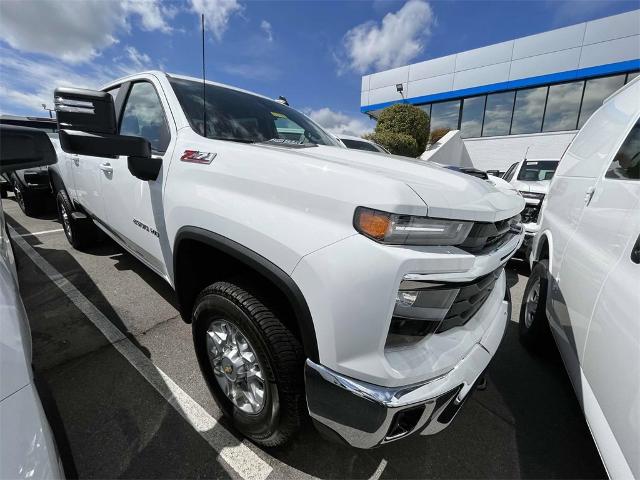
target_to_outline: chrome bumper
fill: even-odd
[[[311,417],[330,429],[350,445],[359,448],[367,449],[399,439],[419,431],[423,436],[437,433],[449,425],[470,393],[471,388],[463,398],[458,398],[458,393],[463,389],[461,385],[439,396],[422,400],[416,403],[406,398],[420,396],[420,390],[425,384],[399,388],[385,388],[353,380],[307,360],[305,371],[308,409]]]
[[[348,377],[308,360],[305,366],[305,377],[307,404],[310,416],[352,446],[366,449],[390,442],[418,432],[422,435],[431,435],[439,432],[448,426],[472,391],[493,357],[504,335],[510,314],[510,301],[504,300],[484,336],[456,366],[446,374],[422,383],[398,387],[382,387]]]

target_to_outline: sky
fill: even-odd
[[[371,0],[346,1],[144,0],[0,0],[0,112],[21,115],[46,115],[40,104],[52,105],[53,89],[58,86],[97,88],[109,81],[131,73],[152,69],[199,77],[201,73],[201,44],[200,15],[205,14],[206,36],[206,78],[253,91],[275,98],[283,94],[293,107],[301,110],[332,131],[359,135],[371,130],[374,124],[359,112],[361,80],[362,75],[541,32],[638,8],[638,1],[592,0],[483,1]]]

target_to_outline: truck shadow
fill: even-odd
[[[21,294],[28,315],[32,336],[33,366],[44,407],[59,445],[67,475],[72,478],[182,478],[187,477],[234,478],[238,475],[225,463],[219,460],[209,444],[183,417],[189,417],[177,403],[170,404],[165,400],[174,394],[155,368],[147,369],[144,376],[103,334],[74,301],[81,297],[64,295],[64,280],[70,282],[77,291],[90,302],[145,356],[151,358],[150,352],[139,343],[90,277],[69,252],[44,247],[35,236],[21,237],[49,264],[62,275],[63,279],[47,276],[33,260],[14,241],[14,251],[18,264]],[[229,435],[220,423],[205,433],[210,438],[233,438],[228,447],[238,446],[239,440]],[[20,234],[29,233],[13,219],[10,225]]]

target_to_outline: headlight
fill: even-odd
[[[536,193],[520,191],[521,196],[524,197],[527,204],[531,204],[536,205],[540,204],[543,199],[544,199],[545,195],[540,193]]]
[[[443,245],[458,245],[463,243],[473,226],[473,222],[439,219],[407,215],[394,214],[358,206],[355,213],[354,226],[358,232],[376,241],[387,244],[404,245],[422,245],[426,246]]]

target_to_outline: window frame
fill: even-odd
[[[460,130],[462,135],[462,120],[464,115],[465,103],[466,100],[472,100],[478,98],[483,98],[484,100],[482,103],[482,111],[480,121],[480,135],[483,128],[486,109],[487,98],[487,94],[481,94],[462,98],[461,103],[459,119],[458,130]],[[460,137],[463,138],[481,138],[481,135],[479,137],[472,136],[468,137]]]
[[[545,106],[540,133],[549,133],[564,132],[573,131],[577,130],[577,126],[579,122],[580,118],[580,112],[582,108],[582,103],[584,95],[585,86],[586,80],[584,79],[582,80],[574,80],[550,84],[547,87],[547,95],[545,101]],[[574,128],[570,130],[563,129],[557,130],[549,130],[545,131],[545,124],[547,119],[547,115],[549,103],[549,98],[552,87],[556,87],[565,85],[576,84],[580,83],[581,86],[580,98],[578,102],[578,106],[576,120],[574,124]]]
[[[511,128],[513,119],[513,110],[517,93],[517,89],[513,89],[511,90],[507,90],[489,93],[486,94],[485,103],[481,133],[481,137],[477,138],[501,137],[510,135]],[[513,99],[511,109],[511,115],[508,129],[506,134],[498,135],[484,135],[485,122],[486,118],[486,112],[489,96],[496,95],[508,94],[513,93]]]
[[[544,116],[546,112],[546,108],[547,104],[549,89],[549,85],[542,85],[540,86],[528,87],[515,90],[514,102],[511,120],[511,123],[509,131],[509,135],[525,135],[541,133],[544,120]],[[540,126],[538,130],[530,132],[522,133],[512,133],[513,129],[513,122],[516,110],[515,109],[519,93],[530,91],[538,89],[545,89],[544,97],[545,95],[544,103],[540,120]]]
[[[428,105],[430,105],[429,112],[429,117],[430,131],[434,131],[433,124],[433,105],[440,105],[448,103],[452,104],[456,102],[458,103],[457,116],[456,127],[449,129],[452,130],[456,129],[459,130],[460,128],[461,117],[462,111],[464,98],[457,98],[445,100],[437,102],[433,102]],[[447,127],[437,127],[437,129],[442,128],[449,128]]]
[[[516,88],[473,95],[417,105],[425,111],[432,121],[433,106],[444,103],[458,101],[459,105],[457,129],[461,130],[465,106],[465,100],[484,97],[484,101],[480,131],[480,136],[475,136],[465,137],[466,139],[477,138],[490,138],[490,136],[484,136],[488,99],[490,95],[508,93],[512,92],[514,96],[512,105],[509,129],[507,134],[503,135],[490,135],[496,136],[527,135],[545,133],[551,133],[580,130],[580,119],[582,114],[587,86],[588,81],[620,76],[624,76],[624,85],[628,84],[630,75],[640,74],[640,71],[632,71],[630,72],[620,72],[580,79],[576,79],[560,82]],[[552,87],[574,83],[581,84],[581,89],[576,120],[574,127],[570,130],[556,130],[544,131],[545,120],[547,120],[549,101],[549,95]],[[541,88],[545,88],[544,105],[542,111],[542,118],[540,124],[540,128],[536,131],[524,133],[512,133],[515,110],[518,94],[522,91],[526,91]]]
[[[173,139],[173,134],[168,119],[167,110],[157,87],[151,79],[142,78],[129,81],[119,85],[120,89],[116,101],[116,113],[118,133],[120,135],[122,117],[123,117],[130,94],[135,84],[144,83],[150,84],[154,90],[161,106],[168,137],[167,145],[165,150],[155,150],[151,145],[151,152],[163,156],[165,155],[169,148]],[[102,90],[106,92],[118,87],[117,85]]]

